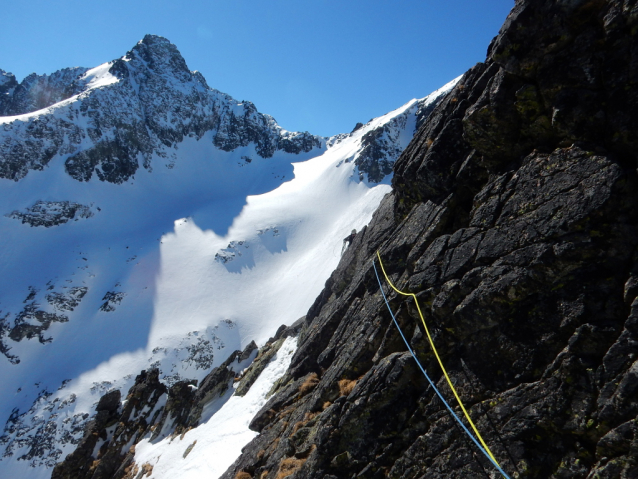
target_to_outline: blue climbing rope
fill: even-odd
[[[405,337],[396,319],[385,294],[382,285],[374,260],[372,262],[375,274],[385,303],[398,330],[410,353],[423,373],[427,380],[446,407],[465,432],[485,456],[503,476],[504,478],[509,479],[509,477],[480,444],[463,423],[444,398],[428,375],[413,351],[409,343]]]

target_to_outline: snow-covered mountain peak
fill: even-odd
[[[356,174],[360,181],[364,181],[369,184],[390,183],[392,176],[392,168],[395,161],[411,140],[413,136],[427,117],[445,94],[451,90],[461,77],[458,77],[436,91],[421,99],[413,99],[393,111],[374,119],[365,124],[358,123],[350,134],[340,134],[328,139],[327,144],[330,148],[337,147],[346,139],[352,139],[356,141],[358,146],[357,152],[349,160],[354,162],[356,166]]]
[[[175,45],[165,38],[157,35],[147,34],[125,55],[124,59],[128,61],[133,61],[137,58],[144,62],[148,68],[156,72],[163,72],[185,81],[190,79],[191,73],[186,64],[186,62]]]
[[[18,181],[32,170],[41,170],[60,159],[67,174],[79,181],[89,181],[95,177],[102,181],[119,184],[128,181],[141,167],[150,172],[157,166],[174,165],[179,156],[175,152],[186,137],[201,140],[206,134],[209,148],[231,151],[254,144],[254,154],[270,159],[276,151],[299,153],[322,147],[322,138],[306,133],[285,132],[270,116],[259,113],[252,103],[236,101],[229,96],[209,88],[201,75],[190,71],[176,47],[163,37],[148,35],[123,57],[92,69],[76,69],[62,70],[48,77],[36,77],[40,83],[55,77],[60,93],[40,102],[33,100],[36,91],[27,80],[2,94],[0,110],[6,116],[0,120],[5,125],[0,134],[0,177]],[[30,108],[31,104],[37,104],[41,110]],[[54,106],[53,101],[63,102]]]

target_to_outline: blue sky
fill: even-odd
[[[350,131],[358,121],[364,122],[398,107],[413,98],[423,97],[484,59],[489,42],[497,33],[515,0],[278,0],[195,0],[188,2],[157,0],[100,1],[58,0],[0,0],[0,68],[15,74],[19,80],[31,72],[48,73],[69,66],[92,67],[122,56],[147,33],[162,35],[177,45],[191,70],[201,70],[210,85],[240,100],[253,101],[259,111],[273,115],[282,127],[292,131],[306,131],[325,136]]]

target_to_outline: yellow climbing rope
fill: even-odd
[[[444,366],[439,356],[430,334],[422,313],[420,309],[418,301],[415,294],[403,292],[396,288],[387,275],[381,259],[379,251],[377,251],[377,255],[384,277],[393,290],[402,295],[413,297],[415,304],[428,338],[429,342],[434,353],[443,372],[448,384],[460,406],[465,416],[482,445],[495,463],[500,467],[494,456],[480,434],[465,408],[455,388],[452,383]]]

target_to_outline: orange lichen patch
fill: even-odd
[[[353,380],[343,379],[339,381],[338,382],[340,395],[345,396],[349,395],[354,388],[357,382],[357,380]]]
[[[290,457],[281,461],[277,475],[275,479],[282,479],[292,474],[300,469],[306,461],[306,459],[298,459],[294,457]]]
[[[300,396],[303,396],[307,394],[315,388],[319,381],[318,375],[315,373],[311,373],[305,381],[301,385],[299,389]]]

